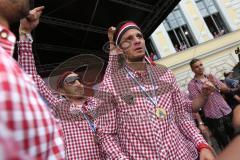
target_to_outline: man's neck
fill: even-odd
[[[195,78],[199,80],[200,80],[205,78],[204,74],[198,75],[196,73]]]
[[[76,105],[81,105],[88,99],[84,97],[71,97],[67,99],[71,100],[70,101]]]
[[[144,60],[137,62],[133,62],[127,61],[127,65],[131,68],[136,71],[145,71],[146,69],[146,62],[145,64]]]

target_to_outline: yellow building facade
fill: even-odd
[[[158,27],[152,35],[151,38],[157,51],[158,57],[162,57],[158,60],[156,60],[157,63],[165,65],[173,71],[179,84],[183,90],[186,90],[188,82],[193,78],[193,74],[189,66],[189,62],[194,58],[202,59],[205,67],[206,73],[211,73],[217,76],[218,78],[223,79],[223,72],[226,70],[230,70],[239,62],[238,57],[235,53],[235,51],[240,45],[240,0],[182,0],[170,16]],[[183,46],[184,44],[188,48],[179,49],[178,45]]]

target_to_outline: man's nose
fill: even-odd
[[[75,86],[78,86],[83,87],[83,84],[78,81],[80,80],[76,80],[74,83]]]
[[[134,45],[139,44],[140,44],[140,39],[138,37],[134,37],[133,43]]]

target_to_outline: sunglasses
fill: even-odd
[[[80,80],[79,76],[70,76],[72,77],[68,77],[64,79],[64,82],[69,85],[70,85],[74,84],[76,80],[80,81]]]

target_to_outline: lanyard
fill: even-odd
[[[143,91],[145,95],[154,106],[157,106],[157,101],[156,92],[155,83],[153,79],[152,75],[150,71],[151,70],[147,68],[148,74],[150,78],[152,84],[154,88],[153,93],[152,91],[152,95],[153,97],[150,96],[146,91],[145,87],[138,81],[137,80],[133,74],[128,68],[124,67],[124,69],[127,73],[134,81],[139,87],[141,91],[142,90]]]
[[[97,132],[96,131],[96,126],[92,120],[90,120],[88,116],[82,111],[82,113],[85,119],[88,123],[89,126],[93,133]]]
[[[87,115],[83,113],[84,117],[87,121],[89,126],[93,133],[97,132],[96,131],[96,126],[93,121],[90,120]]]

